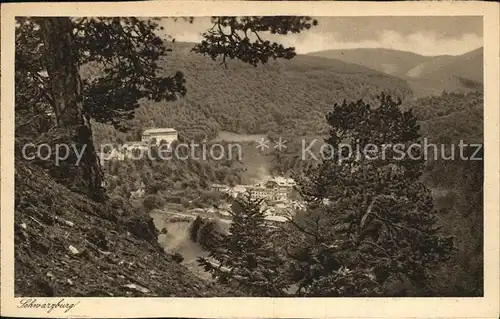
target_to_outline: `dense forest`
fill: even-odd
[[[459,143],[461,139],[466,143],[482,143],[483,139],[483,93],[478,91],[469,93],[450,93],[444,92],[441,96],[421,98],[415,101],[409,102],[406,108],[412,108],[417,116],[421,121],[422,135],[435,143]]]
[[[126,122],[130,129],[130,133],[122,135],[108,127],[96,126],[95,144],[114,142],[118,138],[125,140],[137,140],[144,127],[174,127],[188,138],[210,139],[216,136],[218,129],[241,133],[272,133],[281,134],[286,133],[300,136],[326,133],[326,123],[317,119],[322,119],[332,103],[361,98],[371,101],[382,91],[403,98],[410,95],[411,91],[404,80],[359,66],[338,61],[300,55],[291,60],[278,60],[256,67],[237,61],[229,61],[225,67],[207,57],[200,56],[190,51],[194,44],[186,43],[173,43],[172,51],[166,59],[159,62],[165,74],[181,71],[185,74],[187,94],[184,98],[175,102],[165,102],[143,101],[140,108],[136,110],[134,119]],[[99,70],[89,67],[82,70],[83,78],[90,77]]]

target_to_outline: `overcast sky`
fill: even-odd
[[[389,48],[413,52],[424,55],[459,55],[483,46],[482,17],[368,17],[364,17],[318,17],[319,25],[312,29],[296,35],[280,36],[268,36],[267,38],[281,43],[288,46],[294,46],[299,54],[332,49],[361,48]],[[170,18],[161,22],[167,33],[172,36],[178,41],[197,42],[201,40],[201,34],[211,26],[210,18],[196,18],[191,25],[183,20],[174,21]]]

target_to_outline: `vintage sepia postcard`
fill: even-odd
[[[404,317],[499,318],[499,4],[479,2],[318,2],[149,1],[143,2],[5,4],[1,11],[1,221],[1,316],[76,318],[160,317],[193,318],[399,318]]]

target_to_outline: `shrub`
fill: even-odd
[[[184,259],[184,257],[179,253],[174,253],[176,254],[172,255],[172,260],[178,263],[181,263]]]
[[[153,210],[154,209],[158,209],[163,207],[165,203],[164,204],[164,200],[160,197],[156,195],[149,195],[144,198],[143,205],[146,210],[146,212],[149,212]]]
[[[196,242],[205,248],[210,249],[217,247],[217,242],[218,242],[216,234],[217,232],[217,224],[212,220],[208,220],[200,226],[200,227],[197,234]]]
[[[199,216],[198,215],[191,225],[189,229],[189,232],[190,238],[193,242],[197,242],[198,232],[203,223],[203,221],[201,217]]]

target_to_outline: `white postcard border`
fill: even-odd
[[[475,2],[326,2],[249,2],[227,1],[158,1],[133,3],[41,3],[3,4],[1,8],[1,69],[2,73],[1,98],[1,271],[1,311],[3,316],[42,317],[140,317],[249,318],[265,317],[296,318],[368,317],[376,318],[429,317],[465,317],[498,318],[499,308],[499,135],[499,7],[497,3]],[[79,302],[72,310],[66,313],[60,309],[47,314],[46,310],[18,308],[21,298],[14,298],[14,259],[13,246],[14,230],[13,226],[14,188],[13,130],[14,126],[14,16],[205,16],[209,15],[297,15],[320,16],[457,16],[479,15],[484,17],[484,103],[484,140],[485,146],[484,205],[485,215],[484,231],[485,297],[481,298],[64,298],[64,302]],[[36,298],[41,301],[59,302],[59,298]]]

